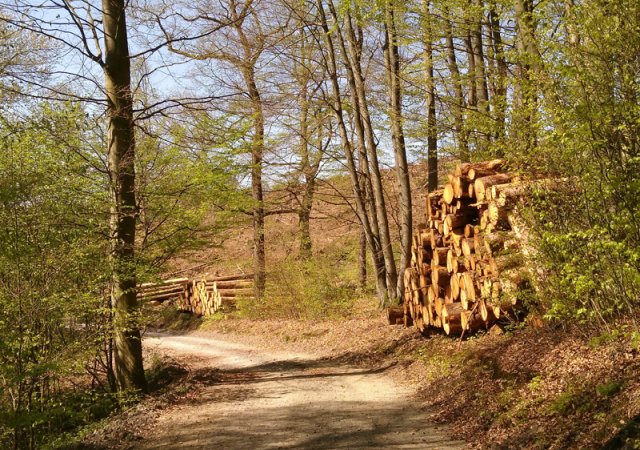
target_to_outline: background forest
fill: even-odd
[[[504,156],[514,172],[544,174],[564,180],[556,195],[541,196],[528,210],[541,269],[540,290],[530,304],[551,323],[587,323],[589,330],[621,328],[635,334],[640,280],[640,141],[640,4],[635,0],[411,0],[290,0],[102,1],[102,5],[80,0],[44,1],[1,0],[0,15],[0,447],[55,448],[76,427],[104,415],[146,389],[139,334],[145,320],[136,301],[135,285],[171,272],[176,259],[197,250],[220,246],[242,226],[250,226],[252,259],[243,266],[255,273],[256,302],[271,314],[293,314],[291,307],[275,308],[270,287],[288,280],[290,291],[316,300],[301,316],[338,310],[355,296],[355,286],[375,290],[379,306],[399,303],[403,290],[401,274],[408,263],[412,227],[420,221],[421,199],[412,198],[412,188],[436,189],[440,165]],[[348,265],[333,264],[337,255],[316,251],[312,230],[319,201],[345,206],[342,219],[357,224],[359,237],[347,243]],[[295,216],[298,233],[281,238],[297,241],[295,256],[275,262],[265,249],[270,217]]]

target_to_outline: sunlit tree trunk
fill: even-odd
[[[449,10],[445,6],[445,40],[447,51],[447,66],[450,74],[454,92],[454,104],[452,110],[454,117],[454,124],[458,147],[459,156],[462,161],[467,162],[470,160],[468,139],[468,133],[464,127],[464,111],[466,104],[462,88],[462,82],[456,56],[453,37],[452,22],[449,16]]]
[[[491,2],[489,13],[490,46],[492,55],[495,65],[495,72],[492,77],[493,81],[492,103],[493,107],[495,123],[495,137],[502,140],[505,136],[507,96],[507,84],[508,68],[504,53],[504,46],[500,29],[500,18],[497,13],[495,3]],[[494,155],[499,157],[503,156],[503,149]]]
[[[146,391],[146,382],[143,366],[142,349],[139,325],[139,311],[136,295],[136,272],[134,256],[136,219],[135,176],[135,148],[130,67],[124,0],[103,0],[104,52],[104,64],[105,90],[107,95],[108,137],[108,166],[112,192],[112,201],[110,227],[112,275],[112,289],[111,294],[114,323],[114,367],[119,390],[132,389]]]
[[[385,63],[387,74],[389,98],[389,114],[391,123],[392,137],[396,167],[396,174],[399,190],[400,237],[401,249],[399,272],[404,273],[405,268],[409,266],[412,235],[412,207],[410,182],[402,121],[402,98],[400,70],[399,49],[394,0],[388,0],[385,5],[386,59]],[[399,276],[397,283],[398,295],[401,299],[404,295],[404,276]]]
[[[437,142],[437,125],[436,121],[434,67],[433,54],[433,44],[432,21],[430,6],[430,0],[423,0],[424,43],[425,85],[427,107],[427,138],[428,160],[428,174],[427,187],[429,192],[436,190],[438,185],[438,165]]]
[[[515,5],[517,35],[516,40],[516,45],[518,56],[517,72],[518,78],[515,91],[514,106],[513,134],[523,151],[528,152],[535,148],[537,138],[535,128],[536,106],[536,90],[531,76],[537,55],[534,33],[533,0],[516,0]]]
[[[352,22],[352,17],[349,12],[344,19],[346,39],[344,38],[341,30],[337,30],[336,34],[339,40],[355,105],[354,112],[356,129],[360,144],[360,150],[365,151],[360,160],[368,164],[361,164],[361,171],[365,177],[367,192],[373,194],[368,196],[371,204],[370,213],[372,228],[379,240],[386,273],[387,294],[391,300],[395,302],[396,292],[397,274],[391,239],[380,169],[377,152],[377,147],[370,116],[363,73],[361,63],[361,54],[357,37]],[[332,14],[336,23],[338,23],[338,16],[332,1],[330,3]]]
[[[371,251],[376,277],[376,288],[380,303],[384,303],[387,296],[386,281],[386,272],[383,261],[378,258],[370,221],[366,211],[365,198],[361,188],[352,145],[350,141],[347,127],[345,123],[340,92],[340,85],[338,77],[335,50],[322,0],[316,0],[316,4],[320,18],[320,22],[325,45],[326,69],[332,91],[331,105],[338,127],[340,137],[355,198],[357,214],[366,236],[368,245]]]

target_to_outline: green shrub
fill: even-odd
[[[345,278],[339,266],[320,259],[307,261],[291,260],[275,264],[269,274],[267,288],[265,296],[261,301],[239,299],[238,305],[241,314],[251,317],[283,317],[308,319],[337,317],[347,315],[358,292],[355,283]]]

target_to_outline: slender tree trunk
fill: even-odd
[[[116,380],[120,390],[133,389],[145,391],[147,386],[143,366],[142,347],[138,319],[139,306],[136,297],[136,273],[134,255],[136,223],[135,174],[135,148],[130,67],[124,0],[102,0],[105,53],[104,69],[105,83],[108,105],[108,167],[112,190],[112,201],[110,225],[112,278],[112,286],[111,297],[114,321],[114,364]]]
[[[349,14],[346,19],[348,42],[348,50],[353,68],[357,104],[363,123],[366,141],[366,145],[373,190],[373,194],[380,233],[382,250],[385,264],[388,294],[392,300],[396,298],[395,288],[397,281],[397,273],[387,214],[386,204],[377,150],[377,145],[369,111],[364,77],[361,64],[361,53],[355,31],[352,22],[352,18]]]
[[[253,67],[246,69],[245,77],[254,114],[254,133],[252,145],[252,166],[251,170],[252,178],[252,195],[254,203],[253,212],[254,269],[254,277],[255,293],[257,298],[263,298],[266,282],[265,234],[265,218],[262,176],[262,164],[264,152],[264,139],[265,133],[264,116],[261,97],[255,81]]]
[[[455,98],[453,110],[455,131],[458,144],[459,157],[464,162],[470,161],[468,138],[468,133],[464,127],[464,110],[466,105],[462,88],[462,82],[456,56],[453,38],[452,22],[449,16],[449,10],[445,6],[445,13],[446,17],[445,24],[445,39],[447,51],[447,62],[453,85]]]
[[[516,40],[516,47],[518,55],[518,63],[517,67],[518,81],[515,91],[514,108],[514,134],[525,152],[531,151],[536,145],[535,119],[536,109],[536,92],[531,77],[531,68],[537,57],[537,50],[534,36],[533,5],[533,0],[516,0],[515,5],[517,35]]]
[[[367,237],[366,232],[363,226],[361,226],[358,257],[358,267],[359,285],[363,292],[366,288],[367,278],[367,265],[366,261],[367,249]],[[362,168],[359,173],[360,177],[360,181],[361,191],[366,195],[366,203],[370,204],[371,191],[367,192],[367,186],[365,178],[362,173]],[[367,162],[366,158],[363,158],[364,155],[360,154],[358,164],[361,169]],[[382,253],[381,248],[379,253]]]
[[[477,109],[477,85],[475,80],[476,74],[475,61],[472,44],[471,33],[468,31],[464,39],[465,49],[467,56],[467,62],[468,66],[467,70],[468,92],[469,90],[467,104],[469,108],[473,110]]]
[[[494,3],[492,2],[490,7],[489,16],[489,23],[491,43],[491,47],[496,66],[495,85],[492,101],[496,124],[496,138],[501,139],[505,137],[507,94],[507,84],[508,68],[504,53],[504,47],[500,30],[500,20]],[[502,150],[494,156],[500,157],[503,156]]]
[[[348,66],[348,72],[352,80],[352,91],[354,95],[356,108],[355,109],[356,116],[360,118],[362,126],[363,144],[366,149],[369,168],[368,172],[372,190],[376,218],[386,273],[388,297],[394,302],[396,295],[397,274],[391,239],[383,188],[377,152],[377,146],[369,112],[364,79],[361,63],[361,57],[351,15],[347,14],[345,19],[347,42],[346,47],[339,29],[338,31],[344,58]],[[337,15],[332,6],[332,13],[337,21]]]
[[[482,33],[483,5],[482,0],[474,0],[474,5],[478,11],[473,20],[473,27],[471,31],[471,43],[473,55],[475,73],[474,75],[476,87],[478,111],[486,114],[489,110],[489,100],[486,76],[485,60],[483,48]]]
[[[365,290],[367,285],[367,266],[366,261],[367,245],[367,241],[365,232],[361,229],[360,235],[358,257],[358,275],[359,287],[363,290]]]
[[[476,109],[478,112],[476,122],[476,144],[482,153],[486,153],[490,134],[488,133],[489,111],[489,101],[482,36],[483,4],[483,0],[473,0],[474,11],[470,33],[471,48],[473,56],[473,60],[475,88],[477,97]]]
[[[304,189],[300,206],[298,213],[300,246],[299,251],[300,258],[304,260],[309,260],[312,255],[312,244],[310,232],[310,220],[315,184],[315,174],[311,173],[311,166],[309,154],[309,126],[308,122],[309,110],[308,78],[301,82],[301,89],[299,105],[300,113],[300,153],[302,174],[305,179]]]
[[[396,173],[399,190],[399,207],[401,227],[400,233],[401,253],[399,267],[400,273],[404,273],[405,268],[409,266],[412,235],[412,211],[411,192],[409,174],[402,123],[402,100],[399,53],[394,4],[393,0],[388,0],[385,5],[386,53],[386,69],[388,74],[390,103],[389,112],[391,121],[392,137],[396,167]],[[398,297],[403,298],[404,294],[404,277],[400,276],[397,283],[397,289]]]
[[[299,254],[301,259],[306,261],[310,259],[312,255],[312,244],[310,230],[310,222],[311,210],[310,205],[306,205],[305,198],[298,213],[300,241],[300,245]],[[305,191],[305,197],[308,195]]]
[[[375,254],[376,244],[371,229],[371,225],[366,210],[364,195],[360,187],[360,181],[356,166],[352,147],[346,125],[344,120],[337,69],[335,49],[329,28],[322,0],[316,0],[316,4],[320,18],[325,43],[326,59],[326,67],[333,95],[332,96],[331,105],[339,130],[340,136],[355,197],[357,214],[366,236],[368,244],[372,254],[372,258],[376,272],[376,286],[379,299],[381,303],[385,303],[386,293],[386,273],[383,261],[379,260]]]
[[[367,212],[375,242],[380,242],[377,251],[380,258],[384,258],[382,247],[382,242],[379,223],[384,218],[378,217],[379,208],[371,194],[374,190],[371,174],[370,165],[367,154],[365,132],[360,108],[354,107],[351,112],[353,115],[353,127],[355,131],[356,140],[357,144],[359,177],[365,198],[367,207]],[[356,91],[356,87],[355,76],[352,64],[348,57],[344,40],[341,30],[337,29],[336,34],[342,55],[351,94],[354,99],[353,103],[357,105],[359,100]],[[334,23],[338,23],[338,17],[332,1],[328,2]]]
[[[430,0],[423,0],[424,10],[424,42],[425,84],[427,107],[427,138],[428,160],[428,174],[427,187],[429,192],[436,190],[438,186],[438,165],[437,142],[437,125],[436,121],[434,67],[433,54],[433,44],[432,21],[430,6]]]

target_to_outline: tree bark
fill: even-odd
[[[145,391],[147,387],[143,366],[142,347],[138,319],[139,307],[136,296],[136,274],[134,254],[136,222],[135,169],[135,147],[130,67],[124,0],[102,0],[103,15],[105,58],[103,67],[108,106],[108,168],[112,191],[112,202],[110,224],[112,279],[111,299],[114,322],[114,367],[118,390],[132,389]]]
[[[447,51],[447,58],[448,68],[451,75],[455,96],[453,109],[455,130],[458,143],[459,158],[464,162],[470,162],[468,138],[468,133],[464,128],[464,109],[466,106],[462,87],[462,83],[454,47],[452,24],[448,8],[445,7],[445,39]]]
[[[477,121],[476,132],[476,144],[480,152],[486,152],[490,135],[487,131],[487,124],[489,121],[489,101],[482,36],[483,4],[483,0],[473,0],[473,9],[474,13],[471,22],[470,37],[474,72],[473,76],[477,98],[476,108],[479,114]]]
[[[253,133],[251,153],[252,158],[251,173],[252,197],[254,204],[252,214],[253,230],[254,286],[256,298],[263,298],[266,282],[265,233],[264,225],[265,217],[262,175],[264,151],[265,123],[263,105],[260,92],[256,82],[255,69],[259,52],[255,52],[252,44],[244,32],[244,18],[237,13],[236,4],[232,1],[229,6],[234,28],[239,39],[244,59],[241,70],[253,112]]]
[[[367,267],[366,263],[367,241],[365,232],[361,229],[360,236],[359,244],[358,261],[358,278],[359,286],[362,290],[366,290],[367,280]]]
[[[310,159],[309,148],[309,104],[308,79],[304,79],[301,84],[301,90],[299,103],[300,113],[300,152],[302,177],[304,177],[304,187],[298,213],[300,247],[299,248],[299,257],[304,260],[309,260],[312,255],[312,243],[310,231],[310,219],[315,188],[315,179],[317,171],[315,171]]]
[[[534,35],[533,0],[516,0],[515,4],[516,22],[516,47],[518,55],[518,63],[517,67],[518,81],[514,101],[514,134],[525,152],[532,150],[536,144],[535,120],[536,106],[536,93],[531,77],[531,68],[537,56],[536,44]]]
[[[464,39],[465,49],[467,56],[467,65],[468,63],[467,74],[468,89],[469,91],[467,104],[471,110],[475,110],[477,107],[477,86],[475,80],[476,71],[475,64],[475,60],[473,52],[473,48],[472,43],[471,34],[468,30]]]
[[[489,100],[486,76],[485,60],[484,55],[482,37],[482,29],[483,7],[482,0],[474,0],[474,7],[479,10],[473,20],[473,27],[471,31],[471,43],[473,54],[475,74],[474,74],[476,89],[478,111],[486,114],[489,110]]]
[[[428,192],[432,192],[436,190],[438,186],[438,165],[437,142],[437,125],[436,121],[434,67],[433,52],[432,18],[430,8],[430,0],[424,0],[424,42],[425,84],[427,107],[427,125],[428,175],[427,186]]]
[[[377,152],[377,146],[369,111],[364,78],[361,63],[361,58],[356,35],[353,25],[351,15],[347,14],[345,21],[347,36],[347,45],[345,49],[344,42],[340,36],[345,59],[350,67],[349,71],[353,79],[352,91],[355,97],[356,111],[362,122],[364,137],[364,142],[367,154],[372,191],[380,243],[384,260],[386,275],[388,296],[394,302],[396,297],[396,286],[398,278],[391,239],[381,174]]]
[[[383,262],[378,259],[375,254],[376,244],[373,239],[370,222],[366,212],[364,194],[360,187],[360,182],[353,153],[353,148],[349,138],[348,130],[344,120],[342,103],[340,93],[340,86],[338,78],[334,43],[329,28],[322,0],[316,0],[316,4],[320,18],[321,27],[326,46],[326,67],[332,91],[331,107],[339,129],[340,136],[355,197],[357,214],[366,236],[368,244],[372,254],[372,258],[376,272],[376,287],[380,303],[384,303],[387,296],[386,277],[386,272]]]
[[[495,137],[501,139],[505,137],[507,96],[507,84],[508,68],[504,53],[504,47],[500,30],[500,19],[496,11],[496,7],[493,1],[490,6],[489,17],[489,22],[491,47],[496,66],[496,73],[494,77],[494,91],[492,97],[493,110],[495,113],[496,128]],[[494,155],[498,157],[503,157],[503,152],[500,151]]]
[[[399,53],[394,4],[394,0],[388,0],[385,5],[386,55],[386,67],[388,75],[390,104],[389,111],[391,121],[392,137],[396,167],[396,173],[399,190],[399,207],[401,227],[400,233],[401,253],[399,266],[402,274],[409,265],[411,256],[412,230],[412,211],[410,183],[402,121],[402,100]],[[404,292],[404,282],[403,277],[398,277],[397,288],[398,297],[403,298]]]

